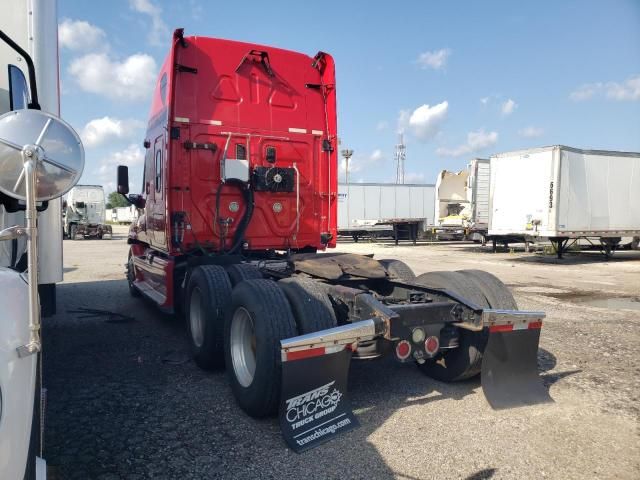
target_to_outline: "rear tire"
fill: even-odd
[[[475,284],[478,289],[482,292],[491,308],[498,309],[517,310],[518,306],[512,294],[506,285],[494,275],[485,271],[479,270],[460,270],[459,272]]]
[[[204,265],[194,268],[189,278],[186,299],[186,315],[194,359],[199,368],[209,370],[224,367],[224,316],[230,301],[232,288],[228,276],[223,267],[215,265]]]
[[[479,374],[481,369],[482,355],[488,339],[488,329],[478,332],[474,332],[459,328],[459,346],[418,365],[420,370],[427,375],[437,380],[448,382],[466,380]],[[417,277],[416,283],[435,288],[443,288],[481,307],[490,306],[485,297],[476,284],[460,272],[428,272]]]
[[[231,285],[235,287],[237,285],[243,281],[257,279],[262,279],[263,277],[261,273],[257,267],[251,264],[245,264],[234,264],[227,267],[227,273],[231,282]]]
[[[393,259],[383,259],[377,261],[386,269],[388,273],[394,276],[403,281],[411,281],[415,280],[416,276],[412,269],[405,263],[399,260]]]
[[[305,334],[312,333],[337,326],[337,319],[330,300],[325,290],[321,284],[314,280],[306,278],[293,277],[283,279],[278,282],[278,286],[283,290],[290,304],[295,319],[299,334]]]
[[[227,366],[227,374],[234,394],[241,408],[250,416],[258,418],[276,414],[279,405],[281,386],[281,359],[280,340],[297,335],[294,317],[285,295],[274,281],[263,279],[254,279],[241,282],[233,291],[225,322],[225,358]]]
[[[131,296],[136,298],[141,296],[139,289],[134,285],[135,277],[135,269],[133,255],[130,249],[129,253],[127,265],[127,270],[126,274],[129,291]]]

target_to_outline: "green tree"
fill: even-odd
[[[130,205],[123,196],[117,192],[114,191],[109,194],[107,199],[106,208],[112,208],[125,207]]]

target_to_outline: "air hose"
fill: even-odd
[[[220,250],[222,254],[232,254],[236,252],[241,248],[244,237],[254,211],[254,194],[249,185],[242,181],[234,179],[229,179],[224,183],[220,184],[216,192],[216,221],[220,220],[220,201],[222,188],[226,185],[231,185],[236,186],[241,190],[245,204],[245,211],[235,231],[232,245],[230,249],[225,251],[225,241],[224,234],[221,233],[221,241]]]

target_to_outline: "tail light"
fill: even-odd
[[[429,336],[425,341],[424,345],[425,351],[428,355],[432,357],[433,356],[438,352],[440,346],[438,337],[434,336]]]
[[[411,346],[409,342],[405,340],[401,340],[403,341],[398,342],[396,346],[396,355],[399,360],[404,360],[408,358],[410,356],[411,352]]]

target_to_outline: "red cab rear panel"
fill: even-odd
[[[218,252],[223,244],[228,248],[247,209],[247,197],[242,192],[243,188],[251,188],[254,199],[253,213],[243,237],[249,250],[323,248],[335,246],[337,213],[337,147],[334,62],[328,54],[320,53],[314,58],[299,53],[247,43],[201,37],[183,37],[176,34],[172,48],[161,70],[155,92],[146,140],[150,143],[146,155],[143,194],[146,198],[146,231],[140,231],[138,237],[155,248],[176,255],[202,248]],[[223,185],[221,167],[223,158],[247,160],[249,181],[244,186],[233,181]]]

